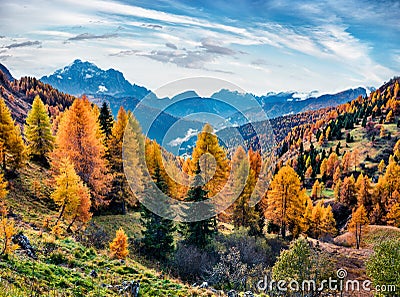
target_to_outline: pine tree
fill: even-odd
[[[300,179],[292,167],[286,165],[280,169],[271,182],[270,189],[267,194],[267,204],[266,217],[281,227],[281,233],[282,237],[286,237],[286,229],[288,228],[294,235],[298,235],[301,231],[301,227],[302,223],[301,216],[305,211],[308,198],[304,189],[302,191]]]
[[[113,118],[112,113],[107,103],[104,101],[100,109],[99,120],[100,127],[102,131],[104,134],[106,141],[110,138],[112,131],[114,123],[114,119]]]
[[[56,188],[52,194],[51,197],[56,204],[60,207],[59,215],[55,224],[57,225],[61,218],[71,220],[71,222],[67,229],[70,231],[73,224],[78,221],[85,223],[91,218],[90,211],[90,196],[89,191],[85,185],[82,182],[80,178],[76,173],[72,164],[68,159],[63,159],[60,164],[59,173],[55,178]]]
[[[65,113],[60,122],[56,138],[56,148],[53,152],[52,157],[52,164],[56,172],[59,168],[59,164],[61,160],[67,157],[72,163],[76,172],[82,180],[90,189],[92,198],[92,206],[97,207],[102,204],[106,203],[104,196],[108,193],[111,177],[108,172],[107,165],[105,158],[105,150],[101,136],[101,131],[99,126],[96,112],[92,107],[90,102],[85,97],[81,99],[76,99],[70,108]]]
[[[128,248],[129,246],[128,242],[128,238],[123,229],[119,228],[116,232],[116,235],[112,242],[109,245],[111,258],[121,259],[125,259],[128,256],[129,252]]]
[[[37,159],[42,161],[47,162],[47,157],[49,153],[53,150],[54,146],[54,136],[52,135],[51,128],[50,119],[47,112],[46,108],[39,96],[36,96],[32,104],[32,108],[29,112],[26,120],[26,124],[24,130],[27,141],[27,151],[30,156]]]
[[[369,222],[366,211],[365,207],[362,205],[357,208],[357,210],[353,212],[352,218],[349,223],[349,231],[353,233],[354,233],[356,241],[356,248],[359,249],[361,242],[362,237],[362,233],[365,228],[364,227],[369,224]]]
[[[11,170],[15,170],[22,166],[26,158],[26,151],[19,127],[15,125],[15,124],[11,116],[11,112],[5,103],[2,97],[0,97],[0,160],[3,171],[7,170],[7,165]]]
[[[148,255],[152,256],[158,260],[165,261],[174,249],[174,233],[176,229],[173,221],[164,218],[148,210],[143,207],[142,212],[142,219],[145,229],[142,233],[143,237],[142,242]],[[154,178],[156,186],[164,193],[168,193],[168,185],[163,179],[158,166],[155,170]]]
[[[212,218],[199,221],[186,223],[186,228],[184,236],[187,243],[194,245],[200,248],[204,248],[209,242],[211,238],[216,232],[216,218]],[[203,179],[199,169],[196,170],[197,173],[194,177],[190,188],[187,194],[187,198],[185,200],[188,202],[198,202],[203,201],[208,198],[207,191],[203,187]],[[195,213],[197,209],[193,209],[193,213]],[[191,215],[191,212],[185,215]]]

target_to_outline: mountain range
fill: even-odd
[[[115,115],[121,105],[128,109],[132,109],[146,96],[145,105],[150,107],[163,110],[168,105],[168,114],[180,118],[190,113],[203,112],[213,112],[222,118],[234,117],[237,112],[234,108],[227,107],[226,103],[241,111],[252,113],[251,105],[249,109],[248,103],[251,98],[255,99],[270,118],[277,117],[288,114],[293,114],[309,110],[314,110],[330,106],[336,106],[360,96],[366,96],[369,91],[375,89],[361,87],[350,89],[334,94],[325,94],[319,95],[318,91],[313,91],[309,93],[302,93],[294,91],[277,93],[269,92],[262,96],[256,96],[249,93],[243,93],[223,89],[218,91],[210,96],[213,100],[204,100],[193,91],[188,90],[171,98],[158,98],[145,87],[132,84],[124,78],[122,73],[114,69],[102,70],[94,64],[77,59],[69,65],[57,70],[52,74],[42,77],[41,81],[49,84],[60,91],[77,96],[88,95],[96,102],[107,99]],[[183,96],[191,101],[174,105],[174,101],[179,101]],[[243,124],[242,121],[235,124]],[[203,122],[204,118],[199,120]]]
[[[274,119],[284,116],[341,104],[360,96],[366,96],[368,89],[360,87],[333,94],[318,95],[318,91],[313,91],[308,94],[299,93],[294,91],[275,93],[270,92],[263,96],[255,96],[249,93],[245,93],[224,89],[217,91],[208,98],[201,97],[192,89],[169,98],[159,98],[147,88],[133,84],[126,80],[121,72],[113,69],[103,70],[92,63],[78,60],[48,76],[41,77],[40,81],[50,85],[54,88],[65,93],[80,96],[84,94],[94,103],[101,105],[104,101],[108,103],[115,117],[121,105],[128,110],[134,110],[134,114],[141,124],[150,139],[154,139],[171,152],[181,155],[190,152],[197,134],[205,123],[211,123],[221,135],[229,138],[229,134],[236,133],[249,122],[265,122],[267,118]],[[16,102],[21,102],[16,110],[20,110],[21,116],[32,98],[26,100],[15,93]],[[0,70],[8,81],[15,80],[6,67],[0,64]]]

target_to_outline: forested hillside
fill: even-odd
[[[336,270],[345,269],[350,279],[370,279],[375,289],[380,285],[400,286],[397,268],[400,264],[400,80],[396,77],[366,97],[361,96],[339,106],[273,119],[271,124],[276,132],[278,146],[264,156],[249,135],[247,147],[240,147],[229,153],[220,145],[211,125],[205,125],[199,134],[191,155],[186,159],[170,154],[155,141],[148,139],[141,133],[140,124],[129,111],[121,107],[115,119],[106,103],[99,108],[85,97],[77,98],[59,92],[33,78],[24,78],[10,82],[3,74],[0,98],[0,209],[2,217],[0,224],[0,263],[1,271],[0,296],[119,296],[126,294],[138,296],[232,296],[239,292],[248,296],[269,296],[277,291],[257,287],[257,283],[266,276],[281,280],[314,280],[319,286],[330,277],[337,278]],[[204,202],[228,187],[226,198],[239,187],[239,182],[243,185],[232,205],[224,211],[200,221],[176,222],[150,211],[139,202],[138,198],[158,199],[161,192],[180,202]],[[256,185],[266,164],[276,164],[271,182],[260,191]],[[254,191],[262,192],[262,200],[253,207],[250,200]],[[237,179],[230,183],[229,174],[233,174]],[[315,294],[302,289],[301,294]],[[124,143],[125,132],[130,141]],[[262,130],[264,123],[255,123]],[[245,133],[248,126],[240,127]],[[337,288],[335,294],[344,293]]]

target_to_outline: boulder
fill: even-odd
[[[20,248],[26,252],[28,256],[36,260],[37,258],[35,249],[34,249],[30,243],[29,239],[24,235],[22,231],[12,237],[12,241],[13,243],[18,245]]]
[[[228,297],[238,297],[239,296],[237,292],[234,290],[230,290],[227,294]]]

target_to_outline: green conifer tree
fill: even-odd
[[[142,231],[143,237],[142,243],[143,243],[147,253],[158,260],[165,261],[174,249],[174,233],[176,229],[173,221],[164,218],[150,211],[143,207],[142,210],[142,221],[145,227],[145,231]],[[157,187],[164,193],[168,193],[168,186],[162,177],[159,166],[156,166],[153,178]]]
[[[212,216],[212,218],[194,222],[190,222],[186,224],[185,237],[187,243],[194,245],[200,248],[204,248],[209,242],[211,237],[215,234],[216,230],[216,218]],[[197,161],[197,167],[196,174],[187,195],[186,201],[191,202],[198,202],[203,201],[207,199],[208,193],[203,187],[203,179],[199,169],[199,164]],[[194,208],[192,211],[194,213],[187,213],[186,216],[188,216],[199,211]]]
[[[114,121],[111,110],[106,102],[103,102],[103,103],[100,109],[99,119],[100,127],[105,136],[106,139],[109,139],[112,133],[112,129],[114,124]]]

